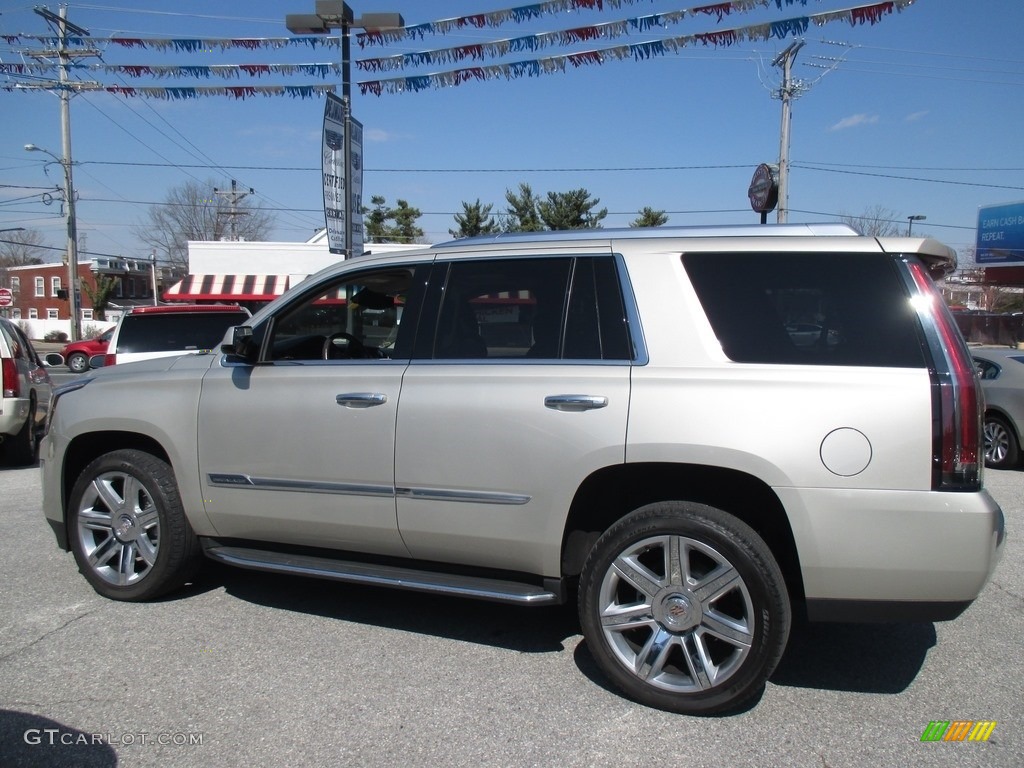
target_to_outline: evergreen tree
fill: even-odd
[[[537,207],[540,218],[547,229],[553,230],[591,229],[600,227],[600,221],[608,215],[607,207],[597,211],[593,210],[600,200],[596,198],[591,198],[590,194],[584,187],[566,192],[548,192],[546,199],[538,202]]]
[[[509,206],[505,214],[503,227],[506,231],[517,232],[540,231],[544,228],[538,212],[539,200],[534,194],[529,184],[520,182],[518,195],[511,190],[506,190],[506,200]]]
[[[668,222],[668,217],[663,210],[655,210],[647,205],[638,212],[638,217],[630,223],[630,227],[638,228],[645,227],[657,227],[662,226]]]
[[[462,201],[463,213],[454,215],[455,222],[460,227],[456,230],[450,229],[449,233],[457,239],[482,235],[494,234],[501,230],[500,226],[491,215],[492,204],[482,205],[479,198],[473,204]]]

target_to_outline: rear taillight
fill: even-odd
[[[2,361],[2,387],[3,397],[8,398],[15,398],[20,397],[20,378],[17,371],[16,361],[12,358],[4,358]]]
[[[116,364],[116,355],[111,353],[104,354],[104,367],[112,366]]]
[[[974,364],[958,327],[923,265],[909,260],[908,265],[918,296],[915,302],[929,343],[933,365],[932,379],[934,420],[933,437],[934,452],[933,488],[946,490],[975,490],[981,486],[983,447],[983,399]]]

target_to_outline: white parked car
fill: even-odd
[[[234,304],[212,304],[208,305],[167,305],[134,307],[121,316],[111,335],[102,359],[105,366],[162,357],[168,357],[211,350],[217,347],[227,328],[247,321],[251,314],[246,308]],[[98,363],[97,357],[92,357],[91,364]]]
[[[51,397],[52,384],[44,363],[37,354],[29,339],[16,324],[0,317],[0,427],[0,453],[7,462],[15,464],[30,464],[36,460],[37,440],[46,419]]]
[[[419,251],[355,258],[309,278],[229,333],[220,351],[102,369],[79,379],[58,398],[41,454],[45,514],[61,547],[72,551],[85,578],[103,595],[120,600],[148,600],[182,586],[205,557],[247,568],[535,606],[576,600],[587,647],[610,680],[625,694],[648,705],[685,713],[728,712],[757,695],[783,653],[794,613],[818,621],[952,620],[976,598],[993,572],[1004,542],[1004,515],[983,486],[982,397],[967,348],[932,281],[955,267],[955,252],[931,239],[859,237],[845,225],[783,225],[694,229],[674,228],[529,233],[460,240]]]

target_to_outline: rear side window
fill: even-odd
[[[725,354],[735,362],[897,367],[926,367],[924,352],[919,335],[918,320],[901,283],[896,262],[886,254],[778,253],[694,253],[683,255],[683,263]]]
[[[609,257],[553,257],[460,261],[436,265],[430,313],[437,318],[433,338],[425,337],[418,343],[417,357],[437,359],[499,359],[522,358],[540,361],[563,360],[629,360],[631,351],[619,282],[613,258]]]
[[[221,342],[228,328],[232,326],[246,324],[250,316],[243,312],[219,312],[215,313],[141,314],[129,315],[125,317],[118,335],[117,353],[132,353],[207,350],[216,348]]]

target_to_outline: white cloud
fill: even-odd
[[[925,111],[920,111],[909,114],[904,119],[905,122],[913,122],[922,119],[928,115],[930,111],[924,110]]]
[[[876,115],[869,115],[861,113],[844,118],[828,129],[834,131],[846,129],[864,125],[877,123],[880,118]]]
[[[364,132],[364,141],[379,143],[387,142],[392,139],[392,136],[386,131],[382,129],[366,129]]]

